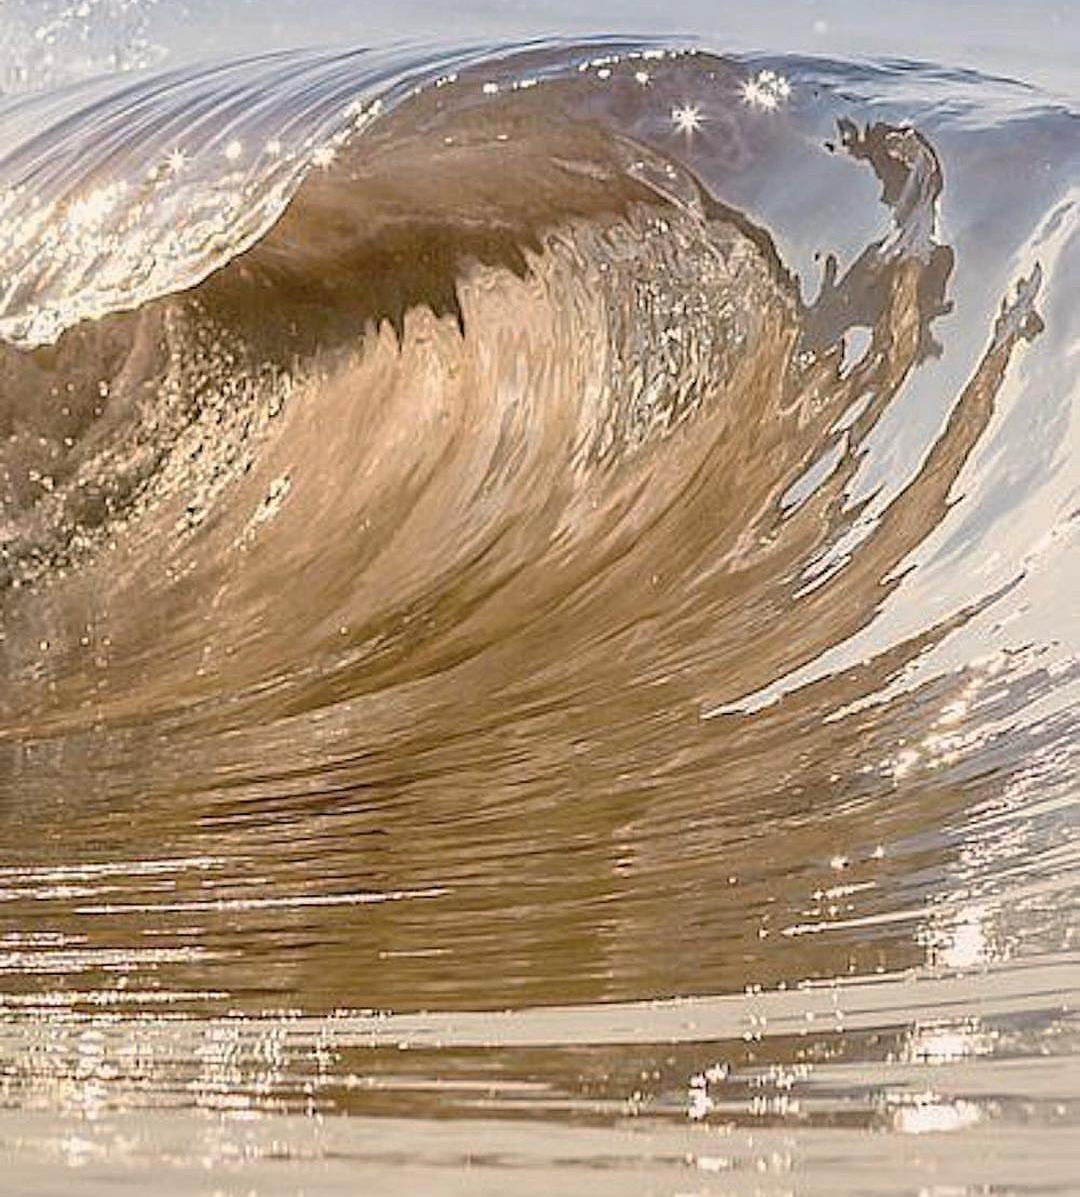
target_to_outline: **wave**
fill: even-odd
[[[482,927],[460,974],[400,972],[408,991],[460,1003],[493,984],[485,963],[504,951],[502,989],[518,997],[557,978],[562,1002],[698,982],[720,990],[745,978],[828,973],[837,943],[900,966],[929,949],[897,912],[929,909],[921,836],[937,834],[934,869],[949,871],[946,825],[963,811],[1025,793],[1036,762],[1041,795],[1067,788],[1076,721],[1077,632],[1064,596],[1075,558],[1076,116],[1010,84],[967,77],[943,98],[916,67],[721,56],[648,44],[545,45],[498,51],[291,54],[26,97],[0,115],[0,619],[0,792],[7,812],[51,810],[72,796],[125,821],[125,852],[156,841],[178,797],[183,858],[207,859],[205,836],[251,835],[257,809],[270,839],[258,852],[269,902],[328,898],[314,942],[333,953],[346,877],[306,872],[276,837],[300,825],[334,857],[377,835],[412,846],[393,857],[394,893],[431,893],[458,934]],[[875,848],[894,843],[905,864],[827,935],[786,890],[817,860],[877,869]],[[522,884],[584,896],[507,909],[492,870],[519,860]],[[586,912],[602,900],[622,911],[625,953]],[[653,955],[685,916],[685,945],[660,976]],[[1076,851],[1052,867],[1058,896],[1076,885]],[[231,963],[214,992],[260,985]],[[580,934],[584,966],[550,955]],[[987,884],[1012,893],[1000,860]],[[680,898],[639,906],[665,884]]]

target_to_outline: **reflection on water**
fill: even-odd
[[[179,1192],[213,1174],[238,1191],[458,1191],[869,1192],[1065,1191],[1079,1164],[1069,1131],[1078,1116],[1076,706],[1080,634],[1069,599],[1075,578],[1077,134],[1073,115],[1020,86],[958,76],[954,103],[918,99],[917,68],[719,57],[636,45],[547,46],[511,53],[301,53],[28,97],[3,113],[0,188],[0,432],[0,1137],[28,1192],[76,1172],[90,1192],[163,1174]]]

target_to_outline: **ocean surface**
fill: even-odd
[[[347,3],[4,0],[0,3],[0,1192],[6,1195],[639,1194],[909,1194],[913,1197],[1080,1193],[1080,44],[1071,4],[800,3],[653,5]]]

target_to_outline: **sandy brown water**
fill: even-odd
[[[1071,1193],[1078,1173],[1076,782],[1077,174],[1077,119],[1066,103],[1006,82],[912,66],[734,58],[615,43],[437,55],[309,52],[12,101],[1,124],[0,263],[8,283],[0,320],[0,1134],[13,1192],[340,1193]]]

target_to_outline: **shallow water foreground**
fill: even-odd
[[[1070,1128],[1076,1116],[1075,1017],[1060,996],[1073,992],[1076,965],[1068,957],[943,977],[910,974],[738,996],[481,1014],[280,1016],[197,1019],[52,1018],[4,1035],[21,1068],[20,1109],[4,1113],[0,1126],[21,1192],[114,1192],[142,1185],[156,1192],[277,1193],[319,1192],[546,1193],[557,1183],[572,1192],[713,1193],[1071,1192],[1078,1158]]]

